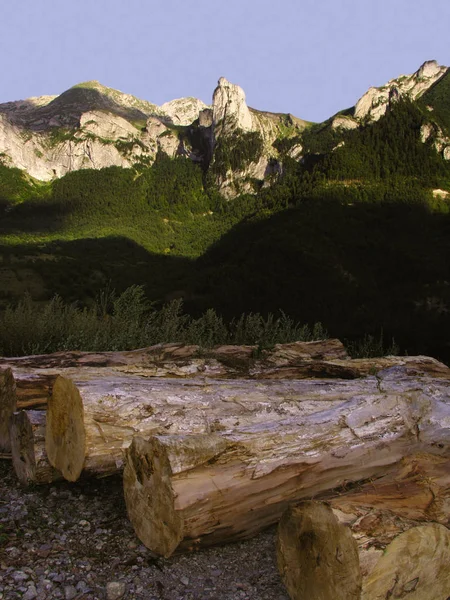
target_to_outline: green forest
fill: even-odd
[[[379,121],[337,134],[327,121],[276,143],[282,169],[271,185],[227,201],[218,193],[211,174],[220,175],[258,159],[263,147],[257,134],[222,141],[210,166],[179,157],[172,159],[160,152],[152,166],[137,165],[135,169],[110,168],[76,171],[50,183],[39,183],[18,170],[0,164],[1,325],[0,348],[5,354],[49,350],[72,344],[78,348],[130,346],[125,340],[117,341],[118,306],[112,301],[104,308],[111,331],[97,332],[99,296],[113,289],[116,300],[128,290],[140,290],[138,306],[147,306],[135,323],[144,315],[156,332],[159,313],[177,305],[178,316],[184,324],[173,339],[191,340],[204,337],[204,344],[250,338],[257,344],[275,343],[277,336],[261,333],[269,320],[287,328],[295,338],[303,326],[306,338],[313,330],[345,339],[349,345],[368,340],[392,350],[393,339],[399,352],[428,354],[450,361],[450,200],[433,194],[433,189],[450,190],[450,164],[437,153],[431,142],[421,143],[421,127],[430,117],[425,104],[434,102],[433,118],[440,128],[450,127],[449,76],[426,93],[420,103],[400,99]],[[12,323],[26,322],[25,331],[29,330],[44,310],[66,313],[90,323],[90,343],[75,340],[75,333],[61,333],[62,343],[37,333],[34,347],[15,346],[7,333]],[[236,338],[236,323],[253,315],[260,324],[259,333]],[[288,150],[299,141],[308,151],[301,162],[289,158]],[[133,338],[136,345],[158,339],[153,335]],[[206,319],[210,319],[211,338],[204,333]],[[279,339],[292,338],[280,332]]]

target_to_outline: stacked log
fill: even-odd
[[[256,347],[246,346],[221,346],[199,356],[199,347],[176,344],[163,344],[135,351],[94,353],[82,352],[62,352],[45,355],[0,359],[4,368],[13,367],[16,380],[16,400],[6,399],[6,394],[0,394],[0,404],[2,415],[4,447],[10,456],[11,446],[7,424],[15,410],[46,409],[58,373],[75,378],[113,378],[117,373],[132,374],[142,377],[169,376],[188,378],[197,376],[230,378],[239,373],[249,374],[250,367],[257,367],[255,377],[264,377],[264,368],[271,372],[278,361],[282,366],[303,363],[311,365],[319,360],[330,359],[345,359],[348,355],[339,340],[325,340],[317,342],[300,342],[276,346],[273,350],[264,352],[262,360],[256,361],[252,358]],[[61,476],[43,462],[43,441],[41,437],[32,435],[34,429],[33,424],[37,417],[31,414],[31,421],[25,429],[30,433],[26,437],[22,435],[28,416],[15,417],[16,425],[12,431],[15,436],[13,462],[18,468],[19,479],[25,484],[24,472],[29,483],[45,482],[51,473]],[[121,469],[122,461],[113,457],[111,462],[113,466],[112,473]],[[41,415],[39,419],[40,427],[45,428],[45,418]],[[31,451],[33,440],[36,448],[34,461]],[[24,457],[28,457],[26,469],[22,463]],[[108,474],[108,470],[100,470],[99,475]]]
[[[279,345],[256,356],[255,347],[217,347],[206,354],[197,347],[171,344],[122,353],[68,353],[0,360],[0,452],[9,452],[21,483],[47,483],[63,478],[74,482],[83,474],[101,477],[122,471],[127,511],[138,538],[155,553],[167,557],[175,552],[247,538],[281,518],[277,547],[280,571],[293,600],[407,597],[413,600],[448,600],[450,581],[447,566],[450,559],[450,368],[429,357],[392,357],[350,360],[338,339],[316,342]]]
[[[126,375],[109,376],[83,380],[60,377],[56,380],[48,406],[46,442],[50,463],[70,481],[78,480],[83,470],[86,475],[103,476],[119,472],[123,469],[124,453],[135,435],[147,436],[157,434],[195,434],[228,431],[247,425],[281,420],[290,415],[300,416],[327,409],[362,395],[378,393],[377,382],[373,377],[362,387],[355,382],[341,380],[333,382],[317,380],[272,381],[193,379],[186,380],[168,379],[148,379]]]
[[[30,410],[22,410],[14,413],[10,418],[10,430],[12,461],[15,472],[21,484],[25,486],[31,484],[46,484],[63,479],[62,475],[50,465],[46,454],[45,443],[46,415],[44,411]]]
[[[416,380],[409,389],[401,393],[366,394],[304,417],[292,417],[207,435],[155,435],[146,439],[136,436],[126,454],[124,477],[124,491],[128,514],[138,536],[144,544],[156,553],[168,557],[175,551],[231,541],[248,537],[277,521],[290,502],[309,498],[346,484],[381,476],[397,467],[404,457],[421,452],[448,457],[450,450],[450,391],[447,385],[418,392]]]
[[[10,367],[4,369],[0,369],[0,453],[11,453],[11,446],[9,430],[9,419],[11,415],[16,409],[17,402],[16,395],[16,384]]]
[[[367,515],[347,524],[340,522],[336,514],[337,510],[321,502],[307,501],[287,510],[280,520],[277,539],[277,558],[280,574],[292,600],[377,600],[381,598],[409,598],[417,600],[447,600],[450,589],[450,530],[441,524],[407,520],[387,510],[371,510]],[[362,512],[359,506],[354,512]]]

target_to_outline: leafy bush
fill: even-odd
[[[197,345],[206,348],[222,344],[248,344],[269,347],[276,343],[303,340],[307,341],[326,337],[326,333],[320,323],[311,327],[296,323],[283,313],[276,320],[271,314],[265,319],[259,314],[242,315],[239,319],[228,324],[213,309],[209,309],[197,319],[183,313],[181,300],[174,300],[156,311],[146,300],[142,286],[133,285],[117,296],[109,288],[101,292],[91,307],[80,308],[73,304],[65,304],[58,295],[43,305],[35,305],[28,294],[15,306],[7,308],[0,317],[0,349],[2,354],[10,356],[27,355],[69,350],[99,351],[132,349],[167,342],[180,342]]]

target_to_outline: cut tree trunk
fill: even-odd
[[[82,471],[89,475],[102,476],[116,473],[123,469],[124,452],[136,434],[144,436],[167,433],[204,433],[227,431],[246,425],[284,419],[290,415],[302,416],[325,409],[330,409],[351,399],[379,394],[377,380],[373,378],[362,381],[303,380],[299,381],[207,380],[148,379],[117,374],[90,380],[58,378],[53,387],[53,393],[48,405],[46,443],[49,460],[70,482],[78,479]]]
[[[17,408],[16,387],[14,377],[10,368],[5,369],[0,369],[0,453],[5,454],[9,454],[11,451],[11,445],[9,431],[9,419],[11,415]]]
[[[87,475],[103,476],[120,472],[123,467],[124,450],[130,445],[133,435],[145,436],[169,433],[202,433],[229,431],[247,425],[278,421],[290,416],[300,417],[368,397],[382,402],[385,395],[401,393],[416,397],[424,394],[430,399],[449,396],[448,383],[443,379],[411,376],[396,368],[394,374],[388,369],[377,376],[354,380],[297,380],[281,381],[170,379],[149,379],[115,374],[109,370],[104,370],[104,376],[93,377],[92,372],[73,381],[63,377],[57,378],[49,404],[46,440],[49,460],[70,482],[78,479],[83,469]]]
[[[343,343],[336,339],[326,339],[309,342],[297,342],[275,345],[273,349],[262,351],[258,359],[253,356],[258,352],[258,346],[236,346],[224,345],[209,349],[202,349],[198,346],[175,343],[167,344],[160,344],[146,348],[129,351],[115,352],[92,352],[70,351],[20,357],[0,357],[0,367],[26,368],[41,369],[82,367],[148,367],[150,371],[159,366],[163,369],[165,364],[178,364],[181,368],[184,362],[191,363],[191,369],[186,371],[185,376],[194,373],[196,364],[201,371],[210,361],[213,367],[215,362],[225,366],[231,371],[235,369],[240,372],[247,369],[256,361],[273,366],[288,365],[310,361],[344,359],[349,359]],[[184,374],[180,369],[179,376]]]
[[[45,447],[45,436],[46,416],[45,411],[23,410],[14,413],[10,418],[10,429],[12,458],[13,466],[21,485],[38,484],[44,484],[63,479],[61,474],[51,466],[47,458]]]
[[[167,557],[177,550],[184,550],[248,537],[277,521],[290,502],[315,496],[340,486],[383,475],[397,467],[404,457],[421,452],[448,457],[450,452],[450,391],[447,384],[433,389],[415,380],[415,388],[399,393],[369,394],[308,415],[243,427],[235,431],[204,435],[179,435],[135,437],[126,455],[124,475],[124,491],[128,514],[136,533],[143,543],[156,553]]]
[[[55,373],[63,369],[83,367],[101,368],[108,367],[114,370],[142,375],[149,377],[163,377],[167,376],[180,377],[204,376],[213,377],[249,377],[257,379],[275,379],[321,377],[332,377],[353,378],[375,374],[381,370],[396,366],[405,366],[413,373],[423,373],[430,376],[450,379],[450,369],[435,359],[423,356],[413,357],[389,357],[369,359],[350,359],[342,343],[337,338],[310,342],[298,342],[275,345],[272,349],[259,352],[257,346],[221,346],[206,350],[196,346],[186,346],[182,344],[161,344],[147,348],[121,352],[101,352],[97,353],[75,351],[23,357],[0,358],[0,367],[9,367],[25,371],[47,370]]]
[[[442,524],[409,519],[387,509],[375,508],[369,505],[352,504],[351,494],[341,506],[341,497],[334,497],[331,505],[315,501],[308,501],[289,507],[280,520],[277,539],[277,560],[280,574],[292,600],[377,600],[384,598],[410,598],[414,600],[446,600],[450,591],[450,530]]]

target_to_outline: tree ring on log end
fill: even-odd
[[[389,545],[368,576],[363,583],[362,600],[375,600],[379,598],[408,598],[408,600],[446,600],[450,595],[450,530],[442,524],[433,523],[412,528],[396,537]]]
[[[350,530],[340,523],[329,506],[319,502],[309,501],[292,506],[286,510],[279,524],[277,540],[277,557],[280,574],[292,600],[360,600],[362,580],[360,569],[357,543],[352,536]]]
[[[145,545],[154,552],[168,558],[175,550],[183,538],[184,523],[182,518],[175,510],[175,497],[171,483],[172,470],[166,448],[154,437],[147,441],[137,435],[127,450],[123,477],[124,485],[124,494],[128,514],[138,536]]]
[[[75,481],[80,477],[85,461],[85,443],[86,435],[84,421],[84,412],[83,403],[78,389],[70,379],[58,375],[53,387],[53,391],[48,403],[47,414],[46,439],[46,450],[50,464],[61,472],[65,479],[69,481]]]

